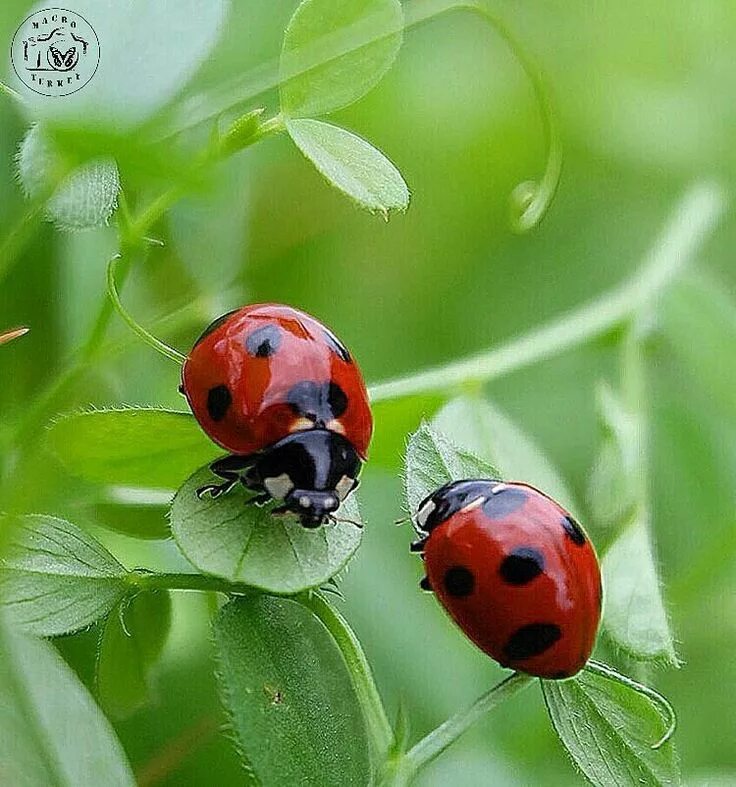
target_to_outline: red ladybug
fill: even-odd
[[[427,575],[420,585],[434,592],[455,622],[474,643],[503,666],[548,679],[568,678],[583,668],[592,651],[601,614],[602,592],[600,570],[595,550],[578,523],[559,504],[535,488],[522,483],[485,480],[463,480],[445,484],[421,503],[414,522],[421,539],[412,544],[412,551],[422,552]]]
[[[372,435],[372,419],[365,385],[359,369],[343,344],[318,320],[296,309],[279,304],[257,304],[241,308],[215,320],[198,339],[183,366],[181,391],[186,397],[199,424],[211,439],[231,453],[210,465],[213,472],[225,480],[223,484],[205,486],[197,492],[218,497],[239,482],[259,494],[253,500],[260,504],[274,498],[284,502],[275,512],[291,511],[298,514],[304,527],[316,527],[329,519],[348,494],[357,486],[357,477]]]

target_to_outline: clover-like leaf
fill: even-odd
[[[18,632],[0,613],[0,762],[2,784],[15,787],[38,787],[48,785],[63,787],[134,787],[135,782],[123,750],[112,728],[77,677],[50,644]]]
[[[408,207],[410,196],[408,188],[397,168],[378,150],[362,138],[338,126],[312,119],[300,119],[286,121],[286,128],[296,145],[330,183],[371,212],[379,212],[387,218],[391,210],[404,210]]]
[[[667,733],[667,724],[653,702],[645,695],[621,683],[586,670],[571,679],[563,681],[542,681],[543,694],[553,726],[572,759],[592,784],[602,787],[639,787],[644,784],[654,786],[679,784],[678,762],[671,740],[654,749]]]
[[[574,513],[575,509],[573,497],[566,483],[532,438],[499,409],[487,400],[461,396],[451,401],[437,413],[432,422],[433,426],[448,436],[455,444],[491,463],[502,471],[504,478],[529,483],[545,491]]]
[[[21,143],[18,155],[18,176],[25,193],[30,199],[46,199],[47,217],[63,230],[83,230],[107,224],[110,217],[117,206],[117,198],[120,187],[118,171],[115,161],[109,158],[102,158],[87,162],[66,175],[61,158],[52,145],[44,136],[40,125],[33,125]]]
[[[282,114],[292,117],[304,117],[326,114],[356,101],[377,84],[394,62],[402,41],[403,19],[401,4],[396,0],[303,0],[292,17],[284,35],[280,66],[281,83],[280,92]]]
[[[408,507],[411,512],[416,511],[423,499],[441,486],[451,481],[473,478],[501,479],[501,474],[494,466],[457,447],[441,432],[424,422],[418,430],[411,435],[407,446],[405,465],[405,491]]]
[[[96,675],[97,692],[101,705],[111,717],[124,718],[146,704],[150,696],[150,672],[157,660],[165,643],[171,623],[171,600],[168,592],[160,590],[139,593],[131,599],[124,599],[107,619],[100,642]]]
[[[71,523],[51,516],[31,515],[22,517],[5,517],[1,523],[7,537],[0,562],[0,605],[9,620],[29,632],[45,636],[61,635],[82,629],[108,614],[128,591],[125,581],[126,570],[99,542]]]
[[[677,667],[679,663],[663,600],[647,523],[641,515],[624,530],[607,550],[602,561],[603,582],[606,589],[606,601],[604,606],[603,623],[609,637],[632,657],[639,660],[660,661]]]
[[[324,787],[368,784],[371,778],[366,727],[354,687],[344,659],[327,629],[305,606],[291,599],[254,595],[230,603],[222,609],[214,624],[214,636],[218,661],[218,675],[222,697],[246,767],[264,787],[303,784],[312,784]]]
[[[130,409],[76,413],[59,419],[48,432],[48,445],[70,472],[91,481],[115,485],[144,488],[176,489],[196,468],[216,457],[220,450],[204,435],[191,414],[150,408],[128,408]]]
[[[205,496],[201,499],[196,494],[197,489],[212,482],[212,474],[205,466],[190,477],[177,493],[171,508],[171,524],[174,537],[183,554],[201,571],[278,594],[291,594],[321,585],[341,570],[360,545],[362,530],[353,523],[360,522],[360,515],[354,495],[346,500],[336,514],[340,522],[306,530],[292,515],[274,517],[269,507],[260,508],[247,502],[252,496],[241,487],[236,487],[225,496],[215,499]]]

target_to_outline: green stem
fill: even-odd
[[[132,331],[158,352],[172,360],[177,364],[181,364],[186,360],[186,356],[154,336],[131,316],[122,303],[120,299],[116,282],[116,267],[121,257],[115,256],[110,260],[107,270],[107,289],[109,301],[120,316]]]
[[[455,714],[412,747],[405,756],[410,777],[437,757],[463,734],[477,721],[500,704],[531,684],[535,678],[525,674],[516,672],[481,696],[469,707]]]
[[[371,669],[361,645],[358,639],[344,618],[318,593],[311,592],[298,595],[298,600],[312,611],[329,631],[341,652],[350,672],[366,721],[373,751],[377,758],[384,758],[393,740],[393,733],[373,677]]]
[[[695,185],[685,194],[639,270],[622,284],[600,297],[524,335],[498,347],[449,364],[374,385],[370,389],[371,400],[375,402],[430,392],[446,392],[466,383],[484,383],[546,359],[603,335],[631,319],[643,305],[660,294],[699,250],[725,210],[726,200],[721,188],[713,183],[701,183]]]
[[[666,725],[665,733],[658,741],[651,745],[651,749],[657,749],[664,745],[672,736],[676,730],[677,720],[675,710],[666,698],[655,690],[624,675],[607,665],[591,660],[585,666],[586,670],[610,680],[617,682],[650,699],[662,717]]]
[[[129,572],[124,579],[127,583],[140,590],[150,590],[159,589],[185,591],[219,592],[229,595],[247,595],[255,592],[252,587],[233,582],[211,575],[187,573],[155,573],[140,569]]]

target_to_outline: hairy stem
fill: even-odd
[[[683,197],[639,270],[622,284],[590,302],[534,330],[495,348],[443,366],[376,384],[370,388],[371,400],[375,402],[430,392],[445,392],[469,383],[484,383],[546,359],[596,338],[625,323],[645,304],[660,294],[696,254],[724,212],[726,199],[720,187],[713,183],[699,183],[692,187]]]
[[[130,585],[141,590],[152,590],[156,589],[190,591],[218,592],[230,595],[247,595],[256,592],[253,588],[249,586],[231,582],[225,579],[203,574],[187,573],[156,573],[141,569],[129,572],[124,579]]]
[[[377,758],[385,756],[393,739],[393,733],[375,683],[369,663],[358,639],[345,620],[320,594],[312,592],[299,595],[298,600],[312,611],[329,631],[341,652],[347,665],[362,708],[367,725],[373,751]]]

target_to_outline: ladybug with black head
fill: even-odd
[[[413,521],[420,539],[412,544],[412,551],[421,552],[427,574],[421,583],[423,589],[432,591],[464,633],[481,649],[502,665],[546,679],[569,678],[583,668],[592,651],[601,615],[602,591],[600,569],[594,548],[579,524],[563,507],[542,492],[525,483],[478,479],[449,482],[423,500]]]
[[[283,502],[273,513],[294,512],[305,527],[314,528],[333,518],[341,503],[357,486],[360,469],[367,456],[373,425],[366,388],[359,368],[342,342],[317,319],[292,307],[275,304],[255,304],[233,311],[215,320],[198,339],[183,366],[181,389],[203,431],[230,454],[212,463],[210,470],[224,481],[198,489],[198,495],[220,496],[240,483],[257,494],[251,500],[260,504],[275,499]]]

